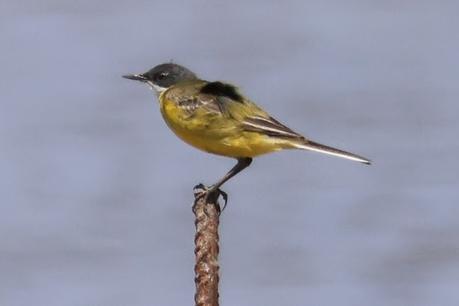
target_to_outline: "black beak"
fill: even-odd
[[[123,75],[122,77],[127,79],[139,81],[146,82],[148,79],[142,74],[129,74],[127,75]]]

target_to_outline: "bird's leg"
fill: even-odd
[[[238,161],[236,165],[220,180],[209,188],[208,191],[213,192],[217,190],[227,181],[233,177],[251,164],[252,160],[252,158],[238,158],[237,161]]]
[[[223,211],[226,206],[228,197],[226,193],[219,188],[227,181],[233,177],[251,164],[253,158],[238,158],[237,163],[224,177],[214,184],[209,187],[205,187],[204,185],[200,184],[195,187],[195,194],[197,194],[197,190],[202,190],[197,197],[205,196],[206,203],[209,199],[212,203],[216,203],[219,196],[221,195],[225,202],[223,209]]]

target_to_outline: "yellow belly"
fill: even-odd
[[[259,133],[243,131],[237,121],[224,117],[220,114],[215,114],[200,110],[196,110],[194,114],[190,115],[177,106],[173,101],[163,100],[160,104],[163,117],[170,128],[177,136],[187,143],[201,150],[211,153],[219,155],[237,158],[242,157],[252,157],[280,150],[286,148],[285,144],[276,139],[270,137]]]

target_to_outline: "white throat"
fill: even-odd
[[[166,90],[168,89],[166,87],[162,87],[155,84],[150,81],[147,81],[146,83],[150,89],[157,93],[157,95],[159,95]]]

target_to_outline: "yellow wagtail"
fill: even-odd
[[[161,113],[170,129],[185,142],[197,148],[207,152],[237,159],[237,164],[220,180],[208,188],[203,192],[208,196],[212,193],[223,194],[226,201],[226,194],[219,189],[225,182],[251,164],[252,158],[262,154],[273,152],[285,149],[301,149],[319,152],[360,162],[366,164],[370,164],[370,160],[354,154],[314,142],[295,132],[272,117],[265,111],[247,98],[233,85],[217,81],[212,82],[199,79],[193,72],[182,66],[171,63],[166,63],[157,66],[142,74],[124,75],[125,78],[145,83],[158,94]]]

